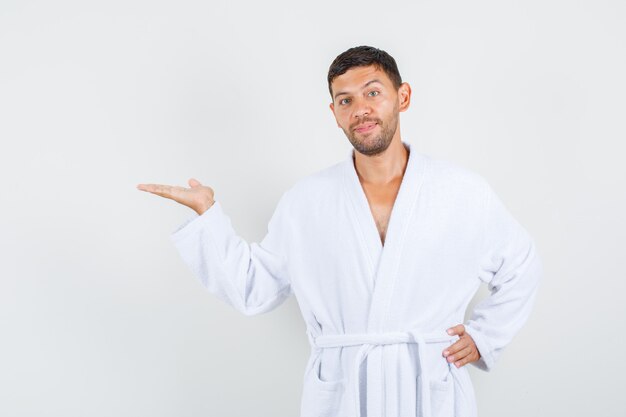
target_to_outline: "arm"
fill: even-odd
[[[286,248],[290,231],[287,192],[281,198],[269,222],[267,234],[260,243],[248,243],[235,232],[228,217],[222,210],[221,203],[217,201],[201,214],[192,217],[175,230],[170,237],[184,261],[207,290],[245,315],[254,315],[270,311],[280,305],[292,292],[287,267]]]
[[[486,202],[483,241],[481,253],[483,255],[479,267],[479,279],[486,283],[491,294],[475,306],[470,319],[465,325],[465,330],[473,338],[481,357],[471,364],[484,371],[490,371],[505,348],[529,318],[542,274],[542,266],[535,243],[528,233],[512,216],[490,186],[486,184]]]

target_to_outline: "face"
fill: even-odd
[[[365,155],[371,156],[379,154],[386,150],[395,136],[399,136],[399,112],[405,111],[408,107],[410,102],[410,86],[403,82],[397,91],[384,71],[374,66],[366,67],[354,67],[334,79],[331,84],[333,99],[330,108],[334,115],[337,123],[357,151]]]

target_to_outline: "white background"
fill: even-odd
[[[626,3],[619,1],[503,1],[322,2],[108,1],[1,1],[0,16],[0,416],[177,416],[296,416],[299,410],[302,376],[310,348],[295,298],[268,314],[247,318],[205,291],[180,259],[168,235],[192,213],[188,208],[134,188],[139,183],[185,184],[191,176],[212,187],[242,237],[259,242],[280,195],[296,180],[345,158],[351,146],[328,109],[327,70],[335,56],[352,46],[371,45],[390,52],[413,91],[411,108],[401,115],[401,138],[430,156],[448,159],[485,176],[514,215],[536,239],[546,272],[532,317],[489,374],[470,366],[481,417],[626,415],[624,396],[625,226]]]

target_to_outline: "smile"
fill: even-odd
[[[361,127],[355,129],[356,132],[362,133],[367,132],[371,130],[378,124],[375,123],[371,123],[373,124],[368,124]]]

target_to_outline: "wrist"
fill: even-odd
[[[211,200],[209,201],[195,209],[194,209],[198,215],[202,215],[205,212],[210,208],[212,207],[215,202],[214,200]]]

